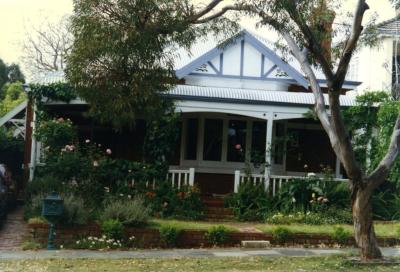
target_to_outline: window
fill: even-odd
[[[205,119],[204,124],[204,139],[203,156],[203,160],[212,161],[221,161],[222,153],[222,147],[223,125],[223,121],[219,119]]]
[[[185,155],[185,160],[196,160],[197,158],[197,153],[198,133],[198,119],[192,118],[191,118],[187,120],[186,133]]]
[[[228,124],[228,128],[227,155],[227,161],[234,162],[245,162],[246,146],[246,121],[234,120],[230,120]]]
[[[266,145],[266,122],[254,121],[252,127],[252,141],[251,154],[252,162],[262,163],[265,161]]]

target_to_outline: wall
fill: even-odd
[[[364,82],[356,89],[361,93],[367,90],[390,90],[392,78],[391,74],[392,68],[393,44],[392,38],[382,38],[382,41],[379,47],[372,48],[366,47],[362,48],[358,54],[354,56],[352,62],[357,64],[358,70],[355,72],[357,75],[355,80]]]

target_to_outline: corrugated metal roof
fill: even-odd
[[[395,36],[400,35],[400,18],[399,16],[383,22],[377,25],[378,30],[380,34]]]
[[[66,82],[64,71],[52,71],[54,72],[50,72],[42,74],[35,78],[31,83],[36,84],[43,84],[43,85],[61,82]]]
[[[311,93],[299,93],[261,90],[245,89],[227,88],[215,87],[208,87],[185,85],[178,85],[173,89],[167,93],[177,98],[198,100],[236,102],[266,104],[284,104],[303,105],[314,105],[315,103],[314,95]],[[342,95],[340,101],[342,106],[351,106],[355,105],[355,97]],[[328,96],[325,94],[326,103],[328,103]]]

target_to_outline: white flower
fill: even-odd
[[[307,174],[307,177],[316,177],[316,174],[311,172]]]
[[[112,153],[111,149],[107,149],[106,152],[106,154],[111,155]]]
[[[98,167],[98,165],[99,165],[97,161],[93,161],[93,165],[94,167]]]
[[[60,249],[63,249],[63,245],[60,245]]]
[[[293,196],[292,201],[294,203],[296,203],[296,200]]]
[[[131,199],[131,195],[128,195],[128,199]]]
[[[90,143],[90,141],[91,140],[87,139],[86,138],[85,143]]]

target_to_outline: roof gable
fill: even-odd
[[[291,81],[307,88],[309,84],[302,74],[284,61],[262,41],[246,30],[243,30],[234,38],[226,44],[217,46],[198,57],[182,67],[176,70],[176,74],[178,78],[182,78],[190,74],[225,77],[231,77],[248,78],[264,80],[282,80]]]

